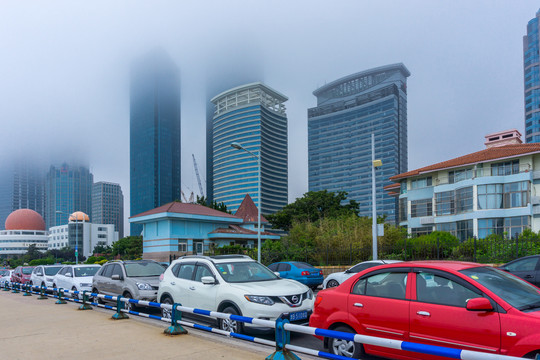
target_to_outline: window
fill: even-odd
[[[433,230],[431,226],[429,226],[425,227],[411,228],[411,236],[413,237],[417,237],[423,235],[427,235],[431,233],[432,233]]]
[[[478,209],[498,209],[503,208],[503,188],[502,184],[491,184],[489,185],[479,185],[477,189],[478,193]]]
[[[529,202],[529,181],[524,181],[522,182],[518,182],[503,184],[479,185],[478,188],[478,209],[499,209],[506,208],[525,207]]]
[[[504,208],[524,207],[528,205],[529,199],[529,182],[524,181],[522,182],[516,182],[512,183],[504,184]]]
[[[472,179],[473,177],[473,169],[471,168],[469,169],[465,169],[453,171],[449,171],[448,175],[449,179],[449,183],[451,184],[468,179]]]
[[[482,296],[458,283],[447,278],[439,275],[427,272],[421,272],[416,275],[416,281],[417,301],[450,306],[465,307],[468,300],[472,298],[477,298]]]
[[[456,189],[455,193],[456,203],[456,214],[472,211],[473,209],[473,187],[465,187],[467,188]]]
[[[534,271],[536,268],[537,263],[539,258],[537,257],[529,257],[531,258],[522,259],[514,262],[505,266],[505,269],[511,271]]]
[[[390,298],[397,299],[405,299],[406,288],[407,272],[387,272],[385,273],[379,273],[359,280],[354,286],[351,294]]]
[[[123,273],[121,268],[119,264],[114,264],[112,268],[111,277],[114,275],[119,275],[121,279],[123,277]]]
[[[465,241],[474,236],[473,227],[473,220],[466,220],[464,221],[458,221],[456,224],[456,228],[457,228],[455,236],[461,241]]]
[[[491,234],[501,235],[505,234],[510,237],[513,237],[522,233],[524,229],[529,228],[529,216],[523,216],[519,217],[499,218],[478,219],[478,238],[484,238]]]
[[[407,198],[400,198],[399,201],[399,221],[407,221]]]
[[[417,200],[411,201],[411,217],[419,217],[432,216],[432,199],[424,199],[422,200]]]
[[[178,251],[181,252],[187,252],[187,243],[183,242],[179,242],[178,247]]]
[[[213,277],[214,276],[210,269],[207,266],[203,265],[197,265],[196,270],[195,277],[195,281],[201,282],[202,277],[209,276]]]
[[[280,263],[278,266],[278,270],[276,270],[281,272],[284,271],[290,271],[291,269],[291,265],[286,263]]]
[[[432,177],[427,177],[425,178],[411,180],[411,189],[418,189],[427,187],[432,186]]]
[[[519,160],[513,160],[515,161],[510,161],[499,163],[497,163],[491,164],[491,175],[494,176],[502,176],[507,175],[518,174],[519,172]]]
[[[178,271],[179,272],[175,273],[176,277],[183,279],[191,280],[195,268],[195,264],[182,264],[178,267]]]
[[[101,274],[101,276],[109,278],[112,276],[113,265],[107,265],[102,269]]]
[[[448,191],[446,192],[436,193],[435,198],[436,204],[435,202],[436,214],[437,216],[450,215],[455,213],[455,198],[454,200],[455,195],[454,191]]]

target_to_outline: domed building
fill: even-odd
[[[60,249],[68,247],[76,250],[81,261],[83,257],[91,256],[95,247],[101,245],[111,246],[113,242],[118,241],[118,231],[115,231],[113,224],[94,224],[90,222],[90,217],[82,211],[77,211],[68,216],[69,223],[64,225],[54,226],[49,229],[49,237],[48,250]]]
[[[0,257],[7,257],[15,255],[21,255],[26,253],[30,245],[35,245],[38,249],[43,251],[47,250],[48,234],[43,217],[35,211],[30,209],[20,209],[13,212],[6,218],[5,225],[5,230],[0,231]]]

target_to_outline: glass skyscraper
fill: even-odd
[[[132,64],[131,73],[130,98],[130,212],[132,216],[157,207],[172,201],[181,199],[180,116],[180,80],[178,68],[163,50],[155,50]],[[139,235],[142,230],[142,225],[132,223],[130,229],[131,235]]]
[[[238,142],[246,149],[259,156],[261,160],[261,213],[266,214],[275,213],[288,203],[288,176],[287,119],[284,103],[288,98],[267,86],[259,82],[236,87],[216,96],[211,100],[215,107],[213,122],[212,154],[213,158],[213,199],[218,202],[223,202],[233,214],[240,205],[246,194],[250,195],[255,203],[258,204],[258,167],[256,158],[247,152],[231,147],[231,143]]]
[[[107,182],[97,182],[93,184],[92,193],[92,211],[91,215],[92,223],[97,224],[112,224],[116,227],[114,230],[118,232],[120,238],[124,238],[124,200],[122,191],[119,184]]]
[[[527,35],[523,37],[524,82],[525,118],[525,143],[531,143],[540,142],[540,72],[539,68],[540,62],[539,54],[540,46],[539,32],[540,22],[540,10],[536,13],[536,17],[529,21],[527,25]]]
[[[52,165],[46,176],[46,228],[48,229],[53,226],[64,225],[68,223],[69,214],[70,215],[78,210],[90,215],[92,208],[91,200],[93,180],[93,176],[87,167],[70,165],[64,163],[59,167]]]
[[[406,80],[410,73],[403,64],[399,63],[367,70],[347,76],[327,84],[313,92],[317,99],[317,106],[308,110],[308,163],[309,191],[329,190],[333,192],[344,191],[348,193],[348,200],[355,200],[360,204],[360,216],[372,216],[372,174],[371,133],[375,135],[375,158],[382,160],[383,165],[376,170],[376,186],[377,216],[386,215],[387,221],[395,223],[397,211],[397,200],[386,194],[382,187],[391,184],[390,177],[407,171],[407,93]]]

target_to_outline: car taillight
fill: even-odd
[[[318,306],[322,301],[322,297],[321,296],[317,296],[314,303],[314,306]]]
[[[304,276],[308,276],[309,275],[309,271],[302,271],[301,275]]]
[[[163,281],[164,278],[164,274],[162,273],[159,278],[159,281]]]
[[[321,269],[319,272],[319,275],[323,275],[323,271]]]

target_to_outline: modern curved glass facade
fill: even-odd
[[[178,68],[164,51],[154,51],[133,64],[131,71],[130,106],[130,216],[135,215],[181,198],[180,117],[180,81]],[[142,225],[130,223],[130,235],[139,235],[142,230]]]
[[[360,215],[372,217],[371,134],[375,133],[375,158],[382,160],[383,165],[376,170],[377,216],[386,215],[389,222],[395,222],[398,206],[396,200],[386,194],[382,187],[391,184],[389,177],[407,171],[408,154],[407,141],[407,99],[406,78],[411,74],[404,65],[400,63],[376,68],[350,75],[332,82],[314,91],[317,101],[317,107],[308,109],[308,149],[309,191],[327,190],[332,192],[347,191],[349,200],[356,200],[360,206]]]
[[[540,142],[540,62],[539,58],[540,42],[539,38],[540,14],[540,10],[536,13],[536,17],[530,20],[527,26],[527,34],[523,39],[524,82],[525,102],[525,137],[526,143],[533,143]]]
[[[261,83],[252,83],[229,90],[218,95],[211,100],[215,107],[213,122],[212,155],[213,171],[213,199],[218,202],[222,202],[234,213],[240,205],[246,194],[250,195],[255,203],[258,204],[258,163],[254,156],[244,151],[231,147],[231,143],[238,141],[244,148],[261,157],[261,213],[266,214],[275,213],[288,203],[288,161],[287,138],[287,120],[284,103],[288,98]]]

